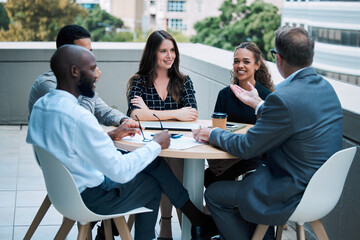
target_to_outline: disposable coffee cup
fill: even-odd
[[[218,127],[224,129],[226,129],[227,115],[226,113],[214,112],[211,117],[212,117],[212,126],[213,128]]]

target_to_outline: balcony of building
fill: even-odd
[[[25,143],[28,113],[27,103],[30,89],[37,76],[49,69],[49,60],[55,49],[55,42],[0,42],[0,110],[0,239],[22,239],[45,195],[46,191],[41,172],[34,159],[31,146]],[[209,119],[214,107],[218,91],[230,83],[230,75],[229,71],[232,65],[232,52],[203,45],[186,43],[179,45],[181,71],[191,77],[196,91],[200,119]],[[127,103],[125,95],[127,81],[137,69],[144,43],[98,43],[94,42],[92,47],[102,74],[97,86],[97,91],[104,101],[123,112],[127,111]],[[322,220],[330,239],[360,239],[360,231],[357,226],[360,218],[360,212],[358,208],[360,196],[360,189],[356,186],[360,179],[360,155],[358,152],[350,170],[341,199],[334,210]],[[360,140],[360,87],[328,79],[335,89],[342,104],[344,115],[344,130],[343,143],[344,147],[359,146]],[[61,217],[52,207],[33,239],[49,239],[53,237],[61,222]],[[282,79],[273,63],[268,63],[275,84],[280,83]],[[178,222],[174,216],[174,239],[180,239],[180,230]],[[292,229],[294,224],[290,222],[289,229],[283,239],[296,239]],[[306,225],[307,239],[315,239],[310,227]],[[76,228],[72,228],[69,239],[75,239]]]

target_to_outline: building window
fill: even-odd
[[[185,23],[184,25],[182,19],[168,19],[168,29],[175,30],[187,30]]]
[[[197,9],[199,13],[202,12],[202,2],[199,0],[197,2]]]
[[[311,34],[314,41],[339,45],[347,46],[360,47],[360,31],[358,30],[353,30],[331,29],[327,28],[313,27],[309,26],[309,31]]]
[[[150,17],[150,23],[151,25],[155,25],[156,23],[156,15],[155,14],[151,14]]]
[[[168,1],[168,12],[184,12],[185,10],[185,1]]]

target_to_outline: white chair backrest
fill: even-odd
[[[341,195],[347,175],[355,155],[356,151],[356,147],[341,150],[332,155],[315,173],[312,177],[307,186],[300,202],[289,220],[304,224],[304,222],[309,222],[320,219],[328,214],[336,205]]]
[[[78,190],[75,182],[71,174],[65,166],[54,156],[41,148],[37,146],[33,146],[36,158],[39,163],[42,170],[49,198],[56,209],[64,216],[68,218],[79,222],[83,224],[93,221],[97,221],[103,219],[107,219],[124,215],[142,212],[147,212],[152,210],[145,208],[139,208],[123,214],[103,215],[96,214],[89,210],[84,203]]]

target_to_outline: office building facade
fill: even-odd
[[[219,8],[224,0],[179,0],[181,1],[173,0],[144,0],[143,29],[145,31],[159,29],[174,31],[180,31],[186,35],[192,35],[196,34],[193,25],[197,22],[211,16],[218,16],[220,13]]]
[[[340,1],[324,0],[285,0],[283,4],[282,13],[282,25],[300,26],[309,31],[316,43],[315,46],[314,66],[319,74],[326,76],[330,78],[350,83],[360,86],[360,1],[356,0],[344,0]]]

